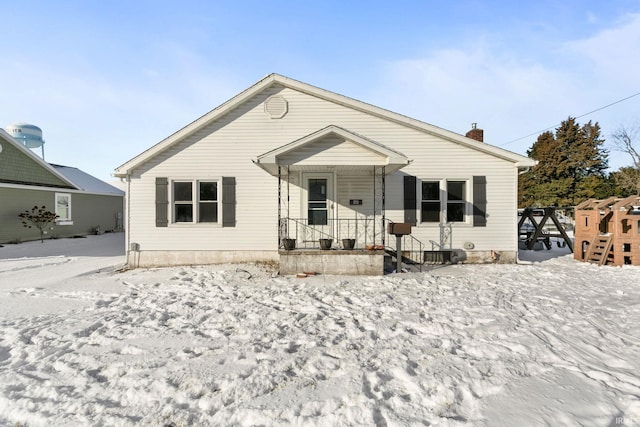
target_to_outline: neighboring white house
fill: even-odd
[[[418,251],[422,261],[424,251],[447,251],[459,262],[515,262],[517,255],[517,173],[536,164],[530,159],[468,137],[347,97],[273,73],[241,93],[117,168],[114,175],[127,181],[126,219],[128,263],[140,266],[279,260],[303,249],[318,249],[318,238],[332,238],[336,249],[343,238],[355,239],[355,249],[395,249],[396,236],[387,234],[388,222],[413,224],[411,237],[404,237],[403,250]],[[297,251],[283,252],[283,238],[295,238]],[[333,250],[315,253],[315,257],[359,252]],[[481,140],[482,130],[474,128],[467,134]],[[339,257],[321,262],[339,264]]]

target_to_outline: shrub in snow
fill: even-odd
[[[30,210],[26,210],[18,215],[21,219],[23,226],[29,228],[36,227],[40,232],[41,243],[44,239],[44,230],[51,224],[55,223],[55,220],[60,217],[53,212],[47,211],[45,206],[37,207],[39,206],[35,206]]]

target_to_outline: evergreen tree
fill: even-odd
[[[534,206],[573,206],[589,197],[604,197],[611,188],[605,173],[608,166],[608,152],[603,148],[604,140],[600,136],[600,126],[589,122],[581,127],[574,118],[568,117],[555,131],[542,133],[526,154],[539,162],[528,172],[520,176],[519,185],[519,207]]]
[[[617,171],[612,173],[611,176],[616,186],[616,195],[620,197],[625,197],[640,194],[640,169],[631,166],[629,167],[622,167]]]
[[[608,166],[608,153],[603,147],[605,141],[600,137],[600,128],[597,122],[593,125],[591,121],[581,127],[576,123],[575,119],[570,117],[567,121],[563,122],[560,127],[556,129],[556,138],[560,143],[561,149],[565,150],[567,154],[567,163],[564,171],[567,175],[575,178],[577,182],[586,177],[595,177],[604,178],[606,170]]]

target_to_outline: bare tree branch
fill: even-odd
[[[629,126],[621,125],[612,135],[613,140],[612,144],[616,150],[620,151],[627,154],[631,157],[635,169],[640,169],[640,148],[635,148],[640,144],[639,140],[640,132],[640,124],[637,124]]]

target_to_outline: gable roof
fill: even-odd
[[[29,149],[15,139],[3,129],[0,129],[0,139],[13,146],[17,150],[27,157],[33,162],[63,182],[67,184],[68,188],[75,189],[81,189],[65,176],[59,172],[48,163],[34,153]],[[41,184],[35,183],[33,185],[39,185]]]
[[[375,154],[380,157],[384,165],[389,167],[388,172],[399,169],[411,163],[411,161],[403,154],[384,145],[351,131],[335,125],[330,125],[308,135],[258,156],[254,163],[274,175],[277,173],[277,166],[283,164],[282,159],[295,152],[318,141],[328,137],[336,136],[347,141],[353,142],[364,150]],[[351,164],[352,158],[345,160],[345,164]]]
[[[60,180],[67,186],[59,186],[49,185],[35,182],[31,185],[42,187],[62,188],[66,190],[77,190],[93,194],[114,195],[123,196],[124,192],[117,188],[88,174],[77,168],[47,163],[23,144],[14,138],[8,133],[4,129],[0,129],[0,140],[12,145],[14,148],[23,154],[40,167]],[[30,183],[24,183],[26,186]]]
[[[388,120],[443,138],[452,142],[514,162],[519,167],[524,168],[534,166],[536,161],[524,156],[487,144],[412,118],[351,98],[323,89],[274,73],[267,76],[237,95],[194,121],[115,169],[114,176],[119,177],[124,177],[137,167],[178,142],[221,117],[262,91],[276,84],[295,90]]]

